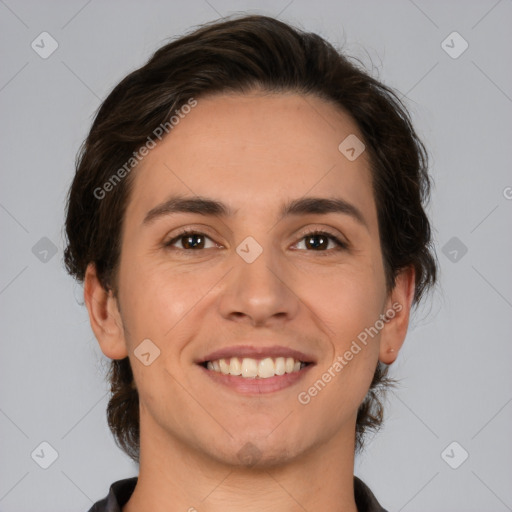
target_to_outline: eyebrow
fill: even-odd
[[[236,212],[227,205],[219,201],[203,196],[188,197],[178,195],[172,197],[153,208],[147,213],[143,221],[143,225],[147,225],[159,218],[177,213],[192,213],[206,216],[229,217],[234,216]],[[278,221],[288,216],[295,216],[311,214],[320,214],[337,213],[349,216],[369,230],[366,220],[362,213],[356,206],[341,198],[311,197],[306,197],[289,201],[281,206]]]

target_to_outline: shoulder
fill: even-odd
[[[126,504],[133,492],[137,483],[138,477],[132,477],[125,479],[119,480],[111,484],[108,495],[104,498],[93,505],[88,512],[121,512],[122,506]]]
[[[356,476],[354,476],[354,489],[355,499],[358,511],[359,512],[388,512],[380,505],[375,496],[367,485],[360,479]]]

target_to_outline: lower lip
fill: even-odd
[[[258,395],[265,393],[270,393],[282,390],[293,385],[303,378],[309,370],[315,364],[309,364],[297,372],[266,378],[247,378],[239,376],[227,375],[206,368],[200,365],[198,365],[213,381],[223,385],[240,393],[251,395],[251,394]]]

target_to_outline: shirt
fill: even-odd
[[[127,503],[133,492],[138,479],[138,477],[132,477],[114,482],[110,487],[108,495],[103,499],[95,503],[88,512],[121,512],[121,508]],[[359,512],[387,512],[379,503],[369,488],[362,480],[354,475],[354,489],[356,505]]]

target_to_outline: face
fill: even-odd
[[[353,438],[357,410],[368,389],[379,358],[384,332],[388,337],[387,346],[403,341],[391,331],[393,320],[362,344],[361,333],[373,326],[391,308],[392,298],[387,295],[376,211],[367,151],[351,162],[337,147],[349,134],[364,139],[350,116],[320,99],[301,95],[252,93],[248,95],[219,95],[202,99],[134,171],[133,188],[124,219],[118,280],[120,320],[123,327],[114,343],[101,345],[107,355],[129,356],[139,394],[141,413],[141,444],[151,437],[225,463],[275,464],[294,459],[323,444]],[[176,198],[195,200],[185,204]]]

